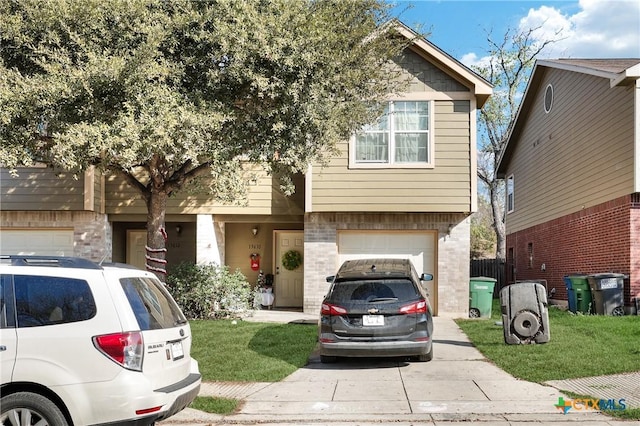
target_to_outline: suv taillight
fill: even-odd
[[[347,310],[345,308],[335,305],[327,303],[323,303],[321,306],[321,315],[335,315],[339,316],[347,314]]]
[[[427,313],[427,305],[426,300],[422,299],[418,301],[407,305],[402,306],[399,310],[401,314],[420,314]]]
[[[139,332],[128,332],[124,333],[118,333],[93,337],[94,346],[109,358],[125,368],[136,371],[142,371],[142,366],[144,347],[142,334]]]

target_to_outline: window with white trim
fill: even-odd
[[[354,136],[353,151],[350,165],[358,167],[394,166],[401,167],[424,167],[432,164],[432,142],[431,138],[432,120],[432,106],[430,101],[392,101],[387,104],[381,117],[373,124],[364,127],[362,131]]]
[[[507,213],[513,212],[514,210],[514,176],[512,175],[507,178],[506,187],[506,195]]]

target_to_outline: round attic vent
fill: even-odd
[[[553,87],[550,83],[546,88],[545,92],[544,101],[544,109],[547,114],[551,111],[553,104]]]

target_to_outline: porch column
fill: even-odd
[[[197,215],[196,230],[196,263],[200,264],[205,263],[215,263],[219,265],[224,264],[224,223],[215,222],[213,215]]]

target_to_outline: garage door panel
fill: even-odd
[[[73,230],[2,230],[0,233],[0,254],[5,255],[15,254],[24,255],[47,255],[70,256],[74,255]]]
[[[338,245],[340,263],[346,260],[378,256],[382,257],[403,258],[411,258],[417,271],[433,273],[435,265],[434,237],[432,233],[399,233],[340,232]],[[421,270],[426,266],[429,270]]]
[[[376,257],[399,258],[407,258],[411,260],[418,273],[429,273],[436,276],[436,264],[435,247],[436,231],[410,232],[366,231],[338,231],[338,242],[339,264],[347,260],[360,259]],[[437,285],[435,281],[426,282],[432,305],[437,314]]]

